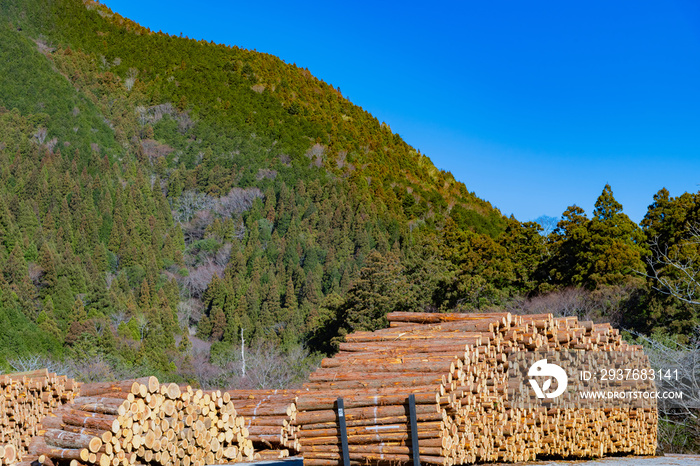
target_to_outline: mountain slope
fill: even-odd
[[[34,334],[51,336],[45,351],[76,361],[106,360],[111,371],[133,368],[196,378],[198,357],[211,362],[229,360],[240,341],[278,346],[288,353],[303,344],[329,351],[329,340],[352,328],[375,325],[389,309],[444,309],[489,303],[529,286],[507,258],[503,241],[523,229],[434,165],[366,112],[308,72],[269,55],[151,32],[95,3],[72,0],[7,0],[0,5],[2,50],[0,163],[3,233],[0,237],[0,289],[17,299],[11,307],[22,312]],[[384,279],[393,293],[372,316],[377,287]],[[464,256],[471,254],[480,267],[462,268]]]
[[[478,199],[447,173],[438,171],[427,158],[419,154],[369,114],[348,101],[335,89],[310,75],[308,71],[285,63],[273,56],[150,32],[95,3],[87,1],[86,6],[75,0],[56,0],[35,8],[53,12],[52,16],[40,22],[43,33],[71,47],[83,50],[101,61],[100,68],[126,84],[130,75],[146,87],[145,93],[152,103],[170,102],[191,112],[198,124],[229,138],[233,133],[250,132],[282,145],[278,151],[298,158],[309,150],[310,142],[319,143],[311,158],[336,176],[372,177],[377,190],[397,183],[403,187],[412,187],[418,202],[424,201],[437,215],[446,212],[445,205],[457,204],[486,217],[487,221],[475,220],[471,226],[495,234],[503,225],[488,203]],[[225,149],[225,142],[209,144],[215,153]],[[404,212],[409,218],[422,216],[419,208],[417,212]],[[33,18],[35,13],[29,10],[24,18]],[[268,164],[274,165],[273,158],[268,156]]]

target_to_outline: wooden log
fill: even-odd
[[[436,313],[414,312],[391,312],[386,315],[389,322],[404,322],[424,324],[435,323],[460,321],[481,320],[495,320],[505,326],[509,326],[513,320],[511,314],[507,312],[483,313]]]
[[[79,397],[74,400],[73,405],[75,409],[85,411],[106,414],[124,416],[130,406],[130,402],[124,399],[107,397],[94,396],[92,397]]]
[[[72,459],[83,462],[87,462],[89,457],[89,452],[86,448],[80,449],[54,448],[46,444],[46,443],[43,437],[34,437],[29,446],[29,453],[33,455],[44,455],[55,460],[57,459],[62,460],[72,460]]]
[[[400,405],[406,405],[408,402],[408,394],[382,394],[380,395],[357,395],[343,396],[343,401],[346,409],[353,408],[375,406]],[[335,409],[338,396],[327,395],[323,392],[320,394],[312,393],[305,393],[299,396],[296,403],[297,409],[301,411],[330,410]],[[439,393],[419,393],[414,395],[417,404],[424,404],[435,405],[439,404],[440,398]]]
[[[360,380],[328,382],[308,382],[303,385],[306,389],[356,389],[379,388],[394,388],[416,386],[421,386],[429,384],[433,384],[440,385],[443,381],[443,377],[438,375],[422,375],[414,377],[394,377],[390,379]]]
[[[402,423],[378,425],[352,426],[347,427],[348,438],[355,436],[372,435],[378,432],[385,433],[406,433],[410,432],[408,423],[400,422]],[[326,428],[316,429],[307,429],[305,425],[298,433],[299,437],[311,438],[318,437],[339,437],[340,433],[337,423]],[[432,422],[424,422],[418,423],[418,427],[419,433],[425,433],[433,435],[446,429],[443,421],[434,421]]]
[[[432,353],[456,353],[463,352],[471,345],[481,345],[481,336],[470,336],[458,339],[411,340],[406,342],[400,341],[391,341],[376,343],[361,343],[347,342],[339,344],[340,350],[346,352],[373,352],[390,351],[394,349],[400,349],[407,352],[416,351]]]
[[[100,437],[71,432],[55,429],[49,429],[44,434],[44,438],[47,444],[62,448],[81,449],[86,448],[91,452],[96,454],[102,446],[102,441]]]
[[[65,424],[68,424],[81,427],[85,427],[100,430],[108,430],[116,434],[120,429],[121,424],[118,418],[113,416],[101,415],[84,411],[73,410],[62,413],[62,419]]]
[[[261,416],[273,416],[277,415],[282,416],[291,416],[293,409],[289,403],[282,404],[262,403],[251,406],[245,405],[241,406],[240,403],[236,408],[237,414],[250,417]]]
[[[329,370],[319,370],[310,375],[307,383],[328,382],[355,381],[360,380],[369,382],[376,379],[385,380],[419,378],[430,378],[430,380],[442,380],[443,374],[449,374],[454,371],[432,371],[414,372],[410,371],[382,372],[373,372],[370,367],[367,372],[350,372],[339,369]],[[393,369],[400,369],[400,366]]]
[[[440,364],[446,361],[463,361],[466,357],[466,352],[462,354],[442,353],[408,353],[397,351],[394,356],[390,352],[374,353],[376,352],[363,353],[340,353],[332,358],[324,358],[321,362],[321,368],[330,368],[348,365],[362,365],[366,364],[385,365],[409,364],[434,363]]]
[[[371,418],[373,417],[349,420],[346,420],[347,427],[364,426],[376,426],[391,425],[401,423],[408,423],[409,419],[407,415],[401,416],[395,416],[383,417]],[[302,429],[312,430],[321,429],[333,428],[337,427],[337,420],[305,424],[299,424],[295,421],[294,425]],[[422,414],[418,416],[421,422],[438,421],[444,421],[447,417],[444,410],[441,412],[437,412]]]
[[[461,360],[453,356],[441,360],[413,361],[393,361],[386,359],[382,361],[370,360],[363,360],[358,364],[353,361],[348,361],[337,367],[322,367],[316,370],[313,374],[327,374],[350,373],[389,373],[389,374],[397,372],[413,373],[434,372],[453,372],[463,365]]]

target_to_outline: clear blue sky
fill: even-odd
[[[577,204],[590,213],[606,182],[611,184],[616,198],[631,218],[640,222],[655,192],[665,186],[675,195],[700,189],[700,3],[691,1],[562,1],[348,2],[268,2],[205,1],[104,0],[105,5],[151,29],[266,52],[310,70],[314,75],[340,89],[345,96],[387,123],[408,142],[507,215],[512,213],[521,221],[544,215],[559,217],[568,205]]]

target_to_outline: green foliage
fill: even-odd
[[[614,199],[611,187],[607,184],[596,202],[593,217],[590,221],[579,206],[571,206],[566,210],[551,237],[552,247],[554,254],[550,259],[549,275],[554,283],[566,286],[573,285],[582,285],[592,288],[604,285],[618,285],[635,277],[644,269],[643,259],[648,253],[645,236],[642,230],[622,212],[622,206]]]
[[[375,250],[368,257],[366,266],[360,271],[359,278],[353,287],[349,290],[347,300],[347,308],[345,320],[352,331],[369,331],[387,327],[386,313],[396,311],[404,311],[410,309],[412,303],[408,301],[409,295],[409,284],[406,277],[405,270],[398,256],[389,250],[384,256]]]
[[[0,179],[0,291],[5,329],[17,327],[22,343],[9,333],[3,337],[16,354],[33,349],[82,359],[98,355],[120,370],[171,375],[191,364],[187,339],[174,343],[191,329],[214,344],[221,357],[244,341],[261,349],[273,346],[288,356],[305,344],[328,353],[346,332],[381,328],[390,310],[478,311],[506,305],[519,297],[584,285],[602,299],[625,289],[625,323],[638,328],[664,327],[675,332],[684,332],[699,320],[693,306],[655,292],[637,274],[646,267],[646,242],[654,237],[685,259],[694,259],[699,250],[683,241],[689,227],[699,220],[697,195],[687,194],[674,199],[665,191],[658,192],[640,230],[623,212],[606,185],[590,220],[579,206],[569,206],[552,235],[541,237],[538,225],[507,218],[407,144],[388,127],[305,70],[266,54],[154,33],[93,2],[74,0],[5,0],[0,5]],[[652,269],[675,280],[673,269]]]
[[[550,267],[548,274],[554,284],[564,286],[581,284],[585,281],[587,260],[585,246],[589,241],[589,233],[588,229],[589,221],[583,209],[578,206],[569,206],[562,215],[562,219],[557,224],[557,229],[549,235],[554,253],[547,263]]]
[[[0,51],[0,103],[7,109],[17,108],[22,115],[29,115],[33,141],[55,145],[69,151],[80,150],[84,157],[81,162],[93,151],[91,144],[99,151],[113,153],[116,149],[113,133],[107,125],[94,104],[84,96],[78,93],[64,77],[55,72],[49,59],[36,50],[44,41],[38,37],[35,43],[19,32],[10,28],[4,20],[0,25],[0,42],[4,45]]]
[[[643,259],[648,253],[644,235],[640,227],[630,220],[622,211],[622,205],[615,200],[610,186],[606,185],[601,195],[596,202],[594,211],[589,228],[590,240],[588,247],[590,258],[590,263],[588,271],[590,282],[597,285],[612,285],[622,283],[626,277],[644,269]]]
[[[26,316],[13,293],[5,291],[0,291],[0,365],[5,366],[7,359],[32,354],[46,354],[51,353],[61,355],[60,344],[55,333],[48,333],[43,331],[45,326],[36,323]]]

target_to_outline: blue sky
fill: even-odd
[[[640,222],[655,193],[664,186],[674,195],[700,190],[700,3],[689,1],[558,1],[366,2],[269,2],[201,1],[104,0],[105,5],[151,29],[257,50],[309,69],[316,76],[341,89],[344,95],[388,124],[408,142],[467,185],[469,190],[522,221],[545,215],[559,217],[568,205],[577,204],[590,213],[605,184],[610,183],[617,199],[631,218]]]

